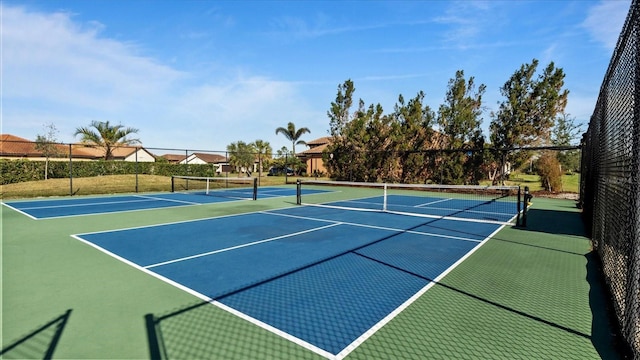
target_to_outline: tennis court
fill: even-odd
[[[120,196],[107,196],[71,198],[63,198],[50,200],[18,201],[10,201],[3,204],[33,219],[42,219],[89,215],[98,215],[108,213],[158,209],[172,207],[191,206],[233,201],[244,201],[253,199],[254,190],[250,187],[226,189],[208,191],[200,190],[179,192]],[[296,191],[290,188],[266,187],[261,189],[259,197],[269,198],[294,195]]]
[[[561,217],[532,213],[528,228],[514,226],[519,213],[512,195],[501,189],[489,197],[408,189],[361,188],[307,184],[297,189],[292,186],[259,188],[257,201],[227,200],[192,192],[129,196],[12,202],[3,206],[4,266],[12,270],[3,283],[4,319],[3,350],[4,358],[31,358],[50,353],[62,358],[293,358],[458,358],[551,357],[598,358],[601,352],[612,352],[610,345],[594,345],[592,336],[591,285],[586,279],[588,239],[575,235],[544,233],[543,228]],[[148,197],[165,205],[108,212],[95,209],[116,207]],[[546,206],[560,214],[572,207],[550,202]],[[95,216],[75,216],[83,207],[93,208]],[[56,212],[45,221],[33,221],[37,217],[43,217]]]
[[[234,309],[243,315],[277,329],[290,338],[295,339],[322,355],[336,355],[427,287],[453,265],[499,228],[496,224],[457,223],[451,220],[440,220],[381,213],[363,215],[359,212],[327,208],[302,207],[165,225],[79,235],[75,237],[186,289],[205,300],[215,300]]]

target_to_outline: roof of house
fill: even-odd
[[[171,162],[177,162],[182,161],[185,159],[185,155],[181,154],[166,154],[159,156]]]
[[[226,157],[218,154],[200,153],[194,153],[190,155],[193,156],[197,157],[203,161],[207,163],[215,163],[226,162],[228,161]]]
[[[298,156],[313,155],[318,155],[323,153],[323,152],[331,142],[332,137],[320,137],[322,138],[315,139],[306,143],[310,148],[297,154]]]
[[[305,143],[308,145],[311,147],[312,147],[315,145],[322,145],[327,144],[331,142],[331,137],[322,137]]]
[[[75,157],[77,151],[83,154],[98,158],[105,156],[105,152],[104,148],[91,145],[84,145],[80,144],[73,146],[73,152]],[[112,156],[114,159],[125,158],[135,153],[139,149],[142,147],[128,146],[120,146],[112,148]]]
[[[10,134],[0,134],[0,155],[18,157],[42,157],[44,155],[42,150],[37,149],[36,142]],[[68,146],[63,144],[55,144],[56,151],[63,156],[68,156]]]
[[[36,142],[10,134],[0,134],[0,155],[19,157],[40,157],[44,156],[42,151],[36,148]],[[89,145],[73,144],[71,149],[73,157],[81,158],[98,159],[104,157],[104,148]],[[113,158],[124,158],[136,152],[135,151],[141,147],[125,146],[121,147],[116,147],[112,149]],[[64,156],[68,156],[70,147],[66,144],[56,144],[56,148],[59,154]]]
[[[35,143],[29,140],[12,135],[8,134],[2,134],[0,137],[0,154],[4,155],[27,156],[39,156],[43,153],[36,149]]]
[[[300,155],[311,155],[322,154],[324,150],[328,147],[329,144],[327,143],[324,144],[312,147],[311,148],[297,154]]]

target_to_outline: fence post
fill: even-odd
[[[136,172],[135,177],[135,191],[137,194],[139,190],[138,187],[138,176],[139,170],[138,157],[138,153],[139,149],[140,148],[136,147],[135,156],[135,168]]]
[[[530,191],[528,186],[525,186],[524,191],[524,203],[522,221],[522,227],[527,227],[527,220],[528,214],[527,216],[528,209],[528,205],[531,199]]]
[[[73,184],[72,165],[72,144],[69,144],[69,170],[70,188],[70,196],[73,196]]]

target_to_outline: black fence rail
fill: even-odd
[[[0,185],[18,184],[32,181],[49,180],[45,189],[27,189],[20,196],[52,196],[79,195],[130,192],[171,191],[171,176],[220,177],[261,177],[270,175],[285,176],[294,176],[293,170],[285,171],[287,169],[300,169],[299,164],[294,162],[294,157],[287,153],[276,154],[246,153],[223,151],[159,148],[136,146],[112,146],[107,155],[105,147],[96,145],[59,143],[39,143],[32,141],[1,138],[0,143]],[[125,175],[114,180],[110,175]],[[88,186],[82,179],[92,179]],[[0,191],[0,197],[5,196],[4,191]]]
[[[602,261],[604,274],[613,298],[613,304],[622,334],[636,358],[640,359],[640,0],[633,0],[626,20],[599,93],[599,97],[587,131],[583,136],[582,173],[580,188],[580,197],[583,209],[583,215],[595,247]]]
[[[40,143],[19,138],[4,136],[0,141],[0,185],[18,184],[32,181],[49,180],[44,188],[5,188],[0,197],[85,195],[112,193],[170,191],[170,176],[219,177],[258,177],[258,185],[262,185],[262,180],[270,184],[277,183],[278,178],[264,179],[269,176],[285,178],[283,183],[294,183],[297,177],[331,178],[335,180],[396,183],[468,185],[482,184],[505,185],[510,181],[518,184],[532,181],[519,175],[539,175],[542,188],[550,192],[577,192],[568,188],[564,190],[560,176],[579,172],[580,147],[575,145],[516,148],[433,149],[399,152],[384,151],[363,153],[357,151],[324,153],[320,152],[292,154],[281,149],[276,152],[221,151],[114,145],[108,149],[103,146],[78,143]],[[552,178],[553,172],[558,182],[544,181]],[[123,175],[116,178],[110,175]]]

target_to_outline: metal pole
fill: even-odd
[[[289,154],[285,153],[285,162],[284,166],[285,178],[285,184],[288,184],[288,155]]]
[[[257,200],[258,183],[258,179],[254,178],[253,181],[253,200]]]
[[[262,173],[262,163],[261,154],[259,151],[258,156],[258,167],[259,165],[258,174],[258,185],[260,185],[260,180]]]
[[[138,193],[138,171],[139,173],[138,154],[139,148],[136,148],[135,155],[135,160],[136,164],[135,169],[136,169],[135,178],[135,192]]]
[[[528,186],[525,186],[524,191],[524,204],[522,222],[522,227],[527,227],[527,220],[528,214],[527,216],[528,210],[528,205],[531,199],[530,191]]]
[[[69,144],[69,169],[70,187],[70,196],[73,196],[73,184],[72,165],[72,144]]]
[[[518,186],[517,199],[517,213],[516,226],[520,226],[522,225],[521,221],[521,190],[520,186]]]

